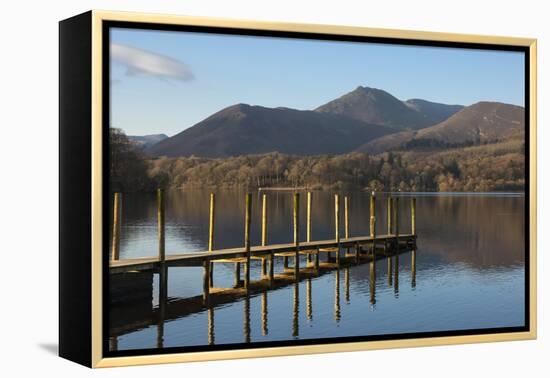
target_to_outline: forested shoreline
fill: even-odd
[[[150,191],[158,187],[179,189],[200,188],[234,188],[253,189],[261,187],[306,187],[312,190],[331,190],[350,189],[388,191],[453,191],[458,192],[523,191],[525,183],[524,166],[525,162],[523,141],[518,139],[493,144],[437,150],[396,151],[373,156],[366,153],[352,153],[337,155],[304,156],[280,154],[276,152],[258,155],[249,155],[216,159],[193,157],[165,158],[151,158],[130,141],[120,129],[110,129],[110,174],[112,190],[128,192],[133,191]]]

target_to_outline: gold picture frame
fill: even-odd
[[[61,96],[60,105],[62,133],[68,120],[90,120],[90,129],[83,127],[82,140],[89,143],[90,160],[91,166],[84,174],[90,178],[82,185],[89,185],[89,213],[81,216],[90,216],[89,222],[77,230],[72,228],[69,215],[61,228],[61,239],[69,238],[68,233],[88,233],[88,239],[80,239],[82,243],[74,242],[69,252],[69,242],[60,245],[60,264],[66,268],[60,269],[60,313],[67,314],[60,317],[60,355],[91,367],[107,367],[274,356],[321,353],[488,342],[535,339],[537,334],[536,261],[536,226],[537,194],[536,151],[537,145],[536,124],[537,44],[536,39],[384,29],[346,26],[269,22],[122,12],[115,12],[94,10],[61,23],[60,44],[60,61],[61,89],[66,91],[73,84],[71,77],[63,78],[70,59],[74,59],[78,48],[89,48],[86,54],[77,59],[89,60],[90,77],[84,80],[83,94],[90,90],[89,104],[84,103],[79,105],[90,113],[82,119],[82,115],[64,116],[73,101],[83,101],[80,97]],[[104,357],[103,348],[103,267],[103,250],[104,230],[103,219],[104,183],[102,154],[105,137],[103,133],[103,106],[102,89],[105,84],[105,74],[102,70],[105,51],[103,35],[104,23],[113,21],[146,24],[178,25],[270,31],[323,34],[448,43],[480,44],[524,47],[528,52],[528,70],[529,100],[528,107],[529,139],[529,227],[528,240],[529,298],[529,330],[524,332],[483,334],[357,342],[351,342],[232,350],[144,355],[121,357]],[[67,317],[77,317],[73,293],[67,286],[83,289],[69,272],[87,272],[82,279],[90,279],[89,292],[82,290],[80,300],[86,304],[82,310],[91,313],[79,324],[68,325]],[[62,216],[73,201],[78,201],[81,194],[62,189],[60,205]],[[74,245],[89,251],[85,259],[77,261],[68,254],[75,253]],[[79,341],[90,346],[78,353],[71,351]],[[74,36],[79,32],[84,33],[85,47]],[[67,157],[62,151],[60,160],[62,167]],[[73,168],[66,166],[66,175],[71,174]],[[61,175],[62,188],[65,184],[63,169]],[[65,145],[62,136],[61,149]],[[74,78],[80,78],[76,72]]]

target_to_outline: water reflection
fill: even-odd
[[[202,306],[195,306],[196,310],[192,310],[194,298],[171,298],[167,297],[168,267],[160,268],[157,274],[159,283],[158,304],[150,308],[150,315],[142,314],[143,318],[132,319],[134,323],[140,323],[139,330],[146,327],[143,323],[151,322],[156,328],[156,347],[161,348],[165,346],[165,328],[167,323],[194,313],[206,312],[207,320],[206,328],[208,345],[216,345],[216,307],[221,312],[220,303],[216,304],[215,301],[202,302]],[[342,318],[341,295],[340,291],[341,279],[341,271],[344,270],[344,296],[347,304],[353,304],[350,278],[353,267],[358,268],[364,264],[359,265],[352,265],[322,272],[324,276],[333,278],[334,286],[334,296],[332,318],[337,324],[341,322]],[[290,335],[294,338],[300,338],[300,282],[291,283],[292,291],[292,323]],[[254,296],[244,294],[241,298],[243,323],[242,334],[244,343],[252,342],[251,307],[251,301]],[[270,293],[275,296],[277,289],[273,291],[267,288],[259,294],[261,307],[260,309],[261,329],[262,336],[269,336],[269,315],[268,302]],[[369,269],[369,283],[370,303],[373,309],[376,302],[376,258],[366,262]],[[306,292],[306,318],[310,323],[313,319],[313,292],[314,279],[307,278],[301,282],[305,282]],[[110,350],[119,350],[118,341],[120,337],[133,330],[126,327],[115,328],[111,327]],[[398,287],[398,268],[399,255],[379,258],[389,261],[395,260],[395,264],[390,264],[396,268],[387,272],[388,277],[394,277],[393,284],[394,289]],[[410,255],[411,288],[416,285],[416,255],[416,250],[411,250]],[[227,299],[231,302],[238,302],[240,297],[230,295]],[[181,313],[182,308],[186,311]]]
[[[245,296],[241,294],[226,297],[212,296],[207,304],[203,302],[201,268],[162,268],[151,278],[141,279],[137,273],[130,280],[142,282],[136,292],[148,287],[149,293],[138,303],[113,305],[110,312],[110,350],[187,345],[215,345],[233,343],[339,336],[346,336],[523,325],[524,250],[523,197],[417,197],[417,215],[418,249],[403,250],[397,255],[371,261],[361,255],[360,262],[329,271],[321,269],[320,275],[307,276],[298,282]],[[208,244],[208,193],[170,193],[166,201],[166,254],[206,249]],[[122,200],[120,258],[152,255],[156,249],[155,196],[129,195]],[[242,246],[242,225],[234,214],[244,214],[242,193],[221,192],[217,195],[216,248]],[[269,193],[269,243],[289,242],[292,238],[291,196]],[[334,206],[332,194],[313,192],[311,210],[313,221],[310,232],[312,240],[334,238]],[[367,195],[351,193],[348,231],[352,236],[367,233],[369,229],[369,204]],[[228,266],[217,265],[214,282],[219,287],[240,287],[240,265]],[[252,245],[259,244],[261,239],[260,210],[261,197],[254,197],[252,224]],[[387,199],[381,196],[377,201],[376,234],[387,233]],[[409,232],[409,201],[403,197],[400,202],[400,232]],[[252,274],[261,279],[261,261],[252,261]],[[281,273],[283,261],[279,258],[269,268]],[[305,310],[300,314],[300,289],[305,291]],[[305,240],[307,227],[300,227],[304,232],[300,240]],[[304,256],[299,266],[304,267],[308,257]],[[185,329],[184,333],[174,333],[173,329]],[[369,322],[363,317],[368,309]],[[233,327],[242,320],[243,327]],[[341,299],[340,284],[344,292]]]

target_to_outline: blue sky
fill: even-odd
[[[171,136],[189,127],[225,107],[238,103],[245,103],[270,107],[282,106],[300,109],[313,109],[354,89],[359,85],[383,89],[402,100],[417,98],[444,103],[468,105],[484,100],[524,105],[524,66],[523,53],[475,50],[289,39],[126,29],[111,29],[111,126],[121,128],[129,135],[139,135],[163,133]]]

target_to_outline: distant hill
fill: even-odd
[[[164,134],[151,134],[153,135],[137,136],[127,136],[130,141],[141,148],[142,148],[146,149],[159,142],[163,140],[168,138],[168,136]]]
[[[440,122],[463,108],[459,105],[449,105],[431,102],[424,100],[414,99],[403,102],[385,91],[379,89],[359,86],[354,91],[350,92],[315,109],[318,112],[342,115],[368,123],[385,125],[397,130],[415,130],[431,126]]]
[[[406,131],[385,136],[366,143],[355,151],[374,154],[397,149],[425,149],[491,143],[517,137],[523,137],[525,124],[523,107],[495,102],[480,102],[463,109],[436,125],[416,131]]]
[[[343,116],[313,111],[305,111],[286,108],[269,108],[244,104],[238,104],[224,109],[174,136],[164,140],[147,149],[146,152],[154,156],[166,156],[171,157],[192,155],[215,158],[252,154],[258,154],[276,151],[281,153],[303,155],[330,154],[339,154],[351,151],[368,141],[393,132],[391,128],[380,125],[374,125]]]
[[[451,116],[464,108],[464,105],[450,105],[439,103],[431,102],[426,100],[418,99],[409,99],[403,103],[423,115],[423,117],[427,120],[433,125],[441,122],[447,119]]]

